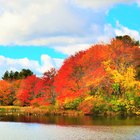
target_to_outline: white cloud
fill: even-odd
[[[111,38],[115,36],[115,33],[113,27],[109,24],[102,25],[92,24],[90,28],[91,32],[91,33],[84,36],[60,36],[44,38],[32,40],[24,42],[20,42],[17,44],[21,45],[30,46],[28,45],[33,45],[49,46],[55,49],[55,50],[64,54],[70,55],[74,54],[79,51],[82,50],[84,50],[88,48],[92,45],[98,42],[100,42],[104,41],[105,43],[109,41]]]
[[[35,74],[40,75],[46,71],[53,67],[58,68],[62,65],[64,60],[63,59],[55,58],[51,58],[50,56],[46,55],[42,55],[40,59],[41,59],[41,63],[37,62],[39,61],[31,60],[27,59],[29,58],[17,59],[13,59],[2,56],[0,56],[0,68],[1,66],[0,73],[0,78],[6,70],[9,70],[18,71],[24,68],[31,69]],[[82,37],[73,38],[75,37],[58,37],[50,38],[47,40],[44,39],[43,42],[40,40],[40,42],[36,42],[39,40],[34,40],[36,41],[33,45],[38,44],[42,43],[43,44],[41,45],[50,44],[52,45],[54,40],[60,45],[58,46],[54,46],[54,49],[58,51],[59,52],[69,55],[72,55],[81,50],[85,50],[89,48],[94,42],[87,44],[83,42],[89,41],[87,42],[89,42],[93,39],[91,38],[93,37],[89,36],[84,37],[86,38]],[[112,39],[112,36],[126,35],[126,34],[131,36],[137,40],[140,40],[140,34],[138,31],[130,29],[120,24],[118,20],[116,23],[116,27],[114,28],[109,24],[105,24],[102,30],[103,31],[98,31],[99,26],[94,24],[91,27],[93,31],[97,31],[95,35],[93,35],[94,39],[96,37],[96,41],[101,42],[99,41],[105,40],[103,41],[108,42],[111,37]],[[26,43],[29,45],[30,42]],[[65,45],[62,44],[64,43]]]
[[[107,10],[105,9],[116,4],[121,3],[125,3],[132,2],[132,0],[74,0],[75,2],[75,3],[84,8],[92,8],[98,10],[96,9],[101,10],[101,8],[105,10]]]
[[[63,59],[55,58],[51,58],[50,56],[46,55],[42,55],[41,58],[41,65],[40,65],[36,68],[37,72],[43,73],[48,70],[54,67],[55,68],[57,69],[60,68],[60,67],[63,63],[64,60]]]
[[[68,55],[72,55],[76,53],[76,52],[80,52],[78,51],[89,49],[87,48],[91,47],[92,44],[74,44],[71,46],[72,45],[64,46],[57,46],[55,49],[60,52]]]
[[[136,31],[138,30],[133,30],[126,27],[120,24],[118,20],[116,23],[116,28],[114,29],[116,36],[130,35],[131,37],[137,40],[140,40],[140,32]]]
[[[0,78],[6,70],[9,70],[18,71],[24,68],[26,69],[30,69],[31,70],[36,74],[40,76],[43,73],[53,67],[58,68],[62,65],[63,61],[63,59],[53,58],[49,57],[51,56],[46,55],[42,55],[41,58],[41,64],[39,64],[39,62],[34,60],[30,60],[26,58],[20,59],[13,59],[2,56],[0,56],[0,68],[1,66],[0,73]]]
[[[111,24],[105,24],[103,29],[102,34],[100,34],[97,38],[98,43],[99,42],[108,43],[113,36],[114,38],[115,34],[114,29]]]
[[[117,27],[115,29],[110,25],[105,23],[105,19],[106,13],[110,8],[112,6],[119,3],[139,2],[139,0],[79,0],[21,0],[0,0],[0,44],[7,45],[32,45],[52,47],[58,51],[69,55],[74,53],[80,50],[83,50],[89,47],[89,45],[95,43],[103,41],[106,42],[120,32],[127,32],[125,31]],[[50,59],[45,57],[41,59]],[[42,71],[43,68],[39,70]]]
[[[35,45],[50,45],[54,46],[76,44],[82,44],[91,43],[92,39],[98,40],[97,37],[101,35],[104,29],[105,24],[105,20],[106,11],[100,10],[108,6],[123,2],[128,2],[133,0],[107,0],[105,1],[99,0],[44,0],[5,0],[0,0],[0,44],[7,45],[28,45],[26,44]],[[92,7],[92,12],[87,8]],[[86,7],[86,10],[80,7],[81,6]],[[98,12],[94,9],[99,9]],[[96,31],[96,36],[95,34]]]
[[[77,37],[79,36],[53,36],[55,37],[50,37],[35,39],[28,41],[21,42],[17,42],[17,44],[22,45],[28,46],[30,45],[37,46],[35,45],[39,46],[37,45],[44,46],[53,46],[58,45],[56,46],[61,45],[65,45],[74,44],[78,43],[79,44],[90,41],[91,40],[91,36]]]
[[[60,35],[67,34],[79,34],[82,32],[83,24],[82,17],[80,17],[77,13],[73,13],[71,9],[67,0],[60,0],[62,1],[54,0],[29,0],[31,1],[23,0],[12,0],[14,1],[9,0],[5,1],[6,0],[1,0],[0,3],[0,44],[14,44],[17,42],[24,41],[37,38],[41,38],[45,36],[52,36],[62,34]]]
[[[140,0],[136,0],[136,1],[138,5],[139,7],[140,5]]]

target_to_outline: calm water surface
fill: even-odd
[[[110,119],[104,118],[94,118],[86,116],[87,117],[72,117],[48,116],[44,117],[22,116],[0,116],[0,140],[140,140],[140,118],[114,118]]]

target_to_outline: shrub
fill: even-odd
[[[90,97],[87,97],[84,101],[79,104],[78,110],[80,110],[85,114],[92,114],[93,106],[93,104],[95,100],[92,96],[88,96]]]
[[[79,105],[82,101],[84,99],[80,98],[77,98],[72,101],[70,100],[71,101],[67,100],[69,101],[65,101],[64,105],[64,109],[69,110],[76,110]]]

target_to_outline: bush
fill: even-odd
[[[23,106],[21,101],[19,100],[15,100],[13,103],[14,106]]]
[[[128,114],[130,115],[135,114],[136,110],[136,107],[134,99],[132,98],[128,100],[129,99],[125,99],[121,98],[122,99],[115,100],[111,100],[111,104],[112,104],[111,108],[112,112],[116,112],[116,113],[121,115]]]
[[[80,111],[81,109],[83,113],[86,114],[90,114],[97,115],[101,113],[104,113],[106,110],[106,105],[105,101],[101,96],[97,95],[93,96],[88,96],[84,101],[80,103],[78,108]]]
[[[95,100],[92,96],[88,96],[90,97],[87,97],[84,101],[79,104],[78,110],[80,110],[85,114],[92,114],[93,106],[93,104]]]
[[[79,105],[83,100],[82,98],[77,98],[72,101],[66,101],[64,104],[64,109],[69,110],[77,110],[77,108]]]

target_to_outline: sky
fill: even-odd
[[[140,0],[29,0],[0,0],[0,78],[6,70],[20,71],[21,69],[26,68],[31,69],[36,75],[40,76],[46,71],[53,67],[59,69],[63,63],[63,60],[81,50],[85,50],[95,43],[99,43],[103,42],[105,43],[109,42],[111,38],[120,35],[129,35],[137,40],[140,40]]]

